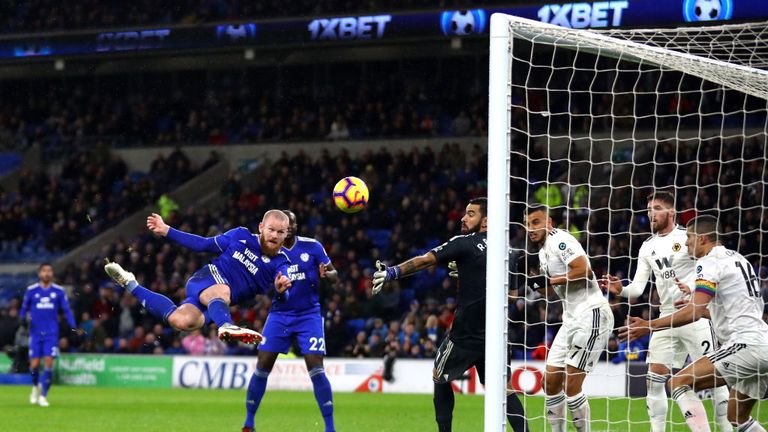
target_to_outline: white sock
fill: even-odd
[[[727,410],[729,395],[729,391],[727,386],[722,386],[712,389],[712,399],[715,415],[715,420],[720,432],[729,432],[733,431],[733,428],[727,417]]]
[[[666,376],[657,374],[652,372],[648,372],[647,377],[647,410],[650,421],[652,432],[665,432],[666,428],[666,420],[668,409],[667,396],[665,388],[667,379]]]
[[[737,426],[737,432],[767,432],[757,421],[750,417],[748,421],[744,423]]]
[[[574,426],[578,432],[590,432],[590,407],[586,395],[582,392],[567,398],[567,402],[569,410],[571,413]]]
[[[692,432],[711,432],[708,421],[705,409],[701,401],[689,386],[680,386],[673,390],[672,396],[679,406],[687,424]]]
[[[566,397],[562,392],[555,395],[547,395],[545,398],[545,403],[546,415],[551,427],[551,432],[566,432],[566,415],[565,411],[566,403]]]

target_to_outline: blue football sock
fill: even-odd
[[[37,386],[39,383],[39,369],[37,368],[33,368],[35,369],[30,369],[30,370],[32,381],[33,386]]]
[[[219,326],[228,323],[232,323],[232,320],[229,306],[224,300],[219,298],[215,298],[208,303],[207,309],[211,319]]]
[[[161,294],[153,292],[139,284],[130,291],[140,302],[145,309],[151,314],[157,318],[167,321],[168,317],[177,307],[172,300]]]
[[[324,372],[324,368],[321,366],[316,366],[309,371],[309,375],[313,384],[314,394],[325,423],[325,432],[335,432],[335,429],[333,415],[333,401],[331,385]]]
[[[45,368],[43,373],[42,376],[42,396],[47,396],[47,394],[51,386],[52,382],[52,369],[46,368]]]
[[[266,390],[267,382],[270,371],[262,370],[257,367],[256,371],[252,375],[248,386],[246,398],[246,419],[243,426],[253,428],[254,426],[254,418]]]

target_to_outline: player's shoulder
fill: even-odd
[[[279,261],[284,260],[290,263],[291,262],[289,257],[285,250],[281,249],[278,253],[273,260]]]
[[[64,288],[62,286],[55,283],[52,283],[51,285],[51,289],[52,289],[64,292]]]
[[[702,257],[697,259],[696,264],[697,264],[697,272],[700,272],[698,268],[702,267],[706,267],[717,268],[720,266],[720,261],[723,257],[716,251],[712,251],[712,252]]]
[[[28,285],[26,289],[28,291],[34,290],[35,289],[39,287],[39,284],[37,283],[33,283],[35,284]]]
[[[321,246],[321,243],[317,240],[313,238],[300,236],[296,236],[296,243],[302,246],[303,247],[314,247]]]
[[[714,261],[722,263],[722,259],[733,258],[746,260],[740,253],[734,250],[729,249],[723,246],[716,246],[711,252],[703,258],[709,258]]]
[[[547,243],[553,247],[559,247],[560,243],[576,242],[577,244],[578,241],[571,233],[565,230],[559,228],[555,228],[550,231],[548,236]]]
[[[683,238],[683,239],[687,238],[687,228],[681,225],[676,225],[675,227],[670,234],[674,239]]]
[[[469,234],[464,234],[458,235],[451,237],[448,241],[448,243],[457,242],[461,242],[465,241],[475,235],[475,233],[471,233]]]

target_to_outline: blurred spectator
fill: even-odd
[[[206,346],[206,339],[203,335],[200,329],[196,329],[190,333],[182,339],[182,345],[185,351],[191,355],[195,355],[199,356],[205,354]]]

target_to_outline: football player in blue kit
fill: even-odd
[[[53,282],[53,267],[49,263],[44,263],[39,266],[38,275],[39,281],[35,284],[29,286],[24,296],[19,316],[24,323],[28,313],[30,330],[29,346],[30,368],[33,384],[32,391],[30,397],[30,403],[48,407],[47,395],[51,385],[54,360],[58,355],[59,329],[59,313],[63,312],[71,329],[75,329],[76,325],[63,288]],[[44,370],[42,376],[42,387],[40,383],[39,367],[41,356],[44,360]]]
[[[259,345],[258,362],[256,370],[250,380],[247,392],[246,405],[247,414],[242,432],[252,432],[254,427],[254,418],[266,389],[267,380],[279,353],[287,353],[295,337],[297,341],[313,385],[315,397],[324,420],[326,432],[335,432],[333,416],[333,401],[331,387],[323,369],[323,358],[325,354],[324,326],[319,301],[319,286],[322,278],[333,283],[338,281],[338,275],[322,245],[315,239],[297,236],[297,224],[295,214],[288,210],[283,210],[289,220],[288,233],[282,250],[292,262],[287,272],[292,284],[290,297],[284,301],[274,301],[263,330],[265,340]]]
[[[264,339],[258,332],[233,325],[230,313],[230,304],[237,304],[252,299],[255,295],[266,293],[274,286],[279,301],[286,301],[290,296],[287,290],[292,284],[287,276],[290,263],[285,253],[280,250],[288,230],[288,217],[280,210],[269,210],[264,215],[259,227],[259,235],[254,235],[247,228],[239,227],[213,237],[202,237],[174,229],[167,225],[159,215],[153,214],[147,218],[147,227],[155,234],[169,239],[196,252],[208,252],[221,254],[209,263],[194,273],[186,284],[186,298],[179,307],[168,298],[139,285],[134,275],[115,263],[105,264],[105,270],[109,276],[139,299],[143,307],[150,313],[166,322],[175,329],[182,331],[190,331],[204,327],[206,320],[205,311],[218,326],[218,337],[224,341],[234,340],[254,344]]]

